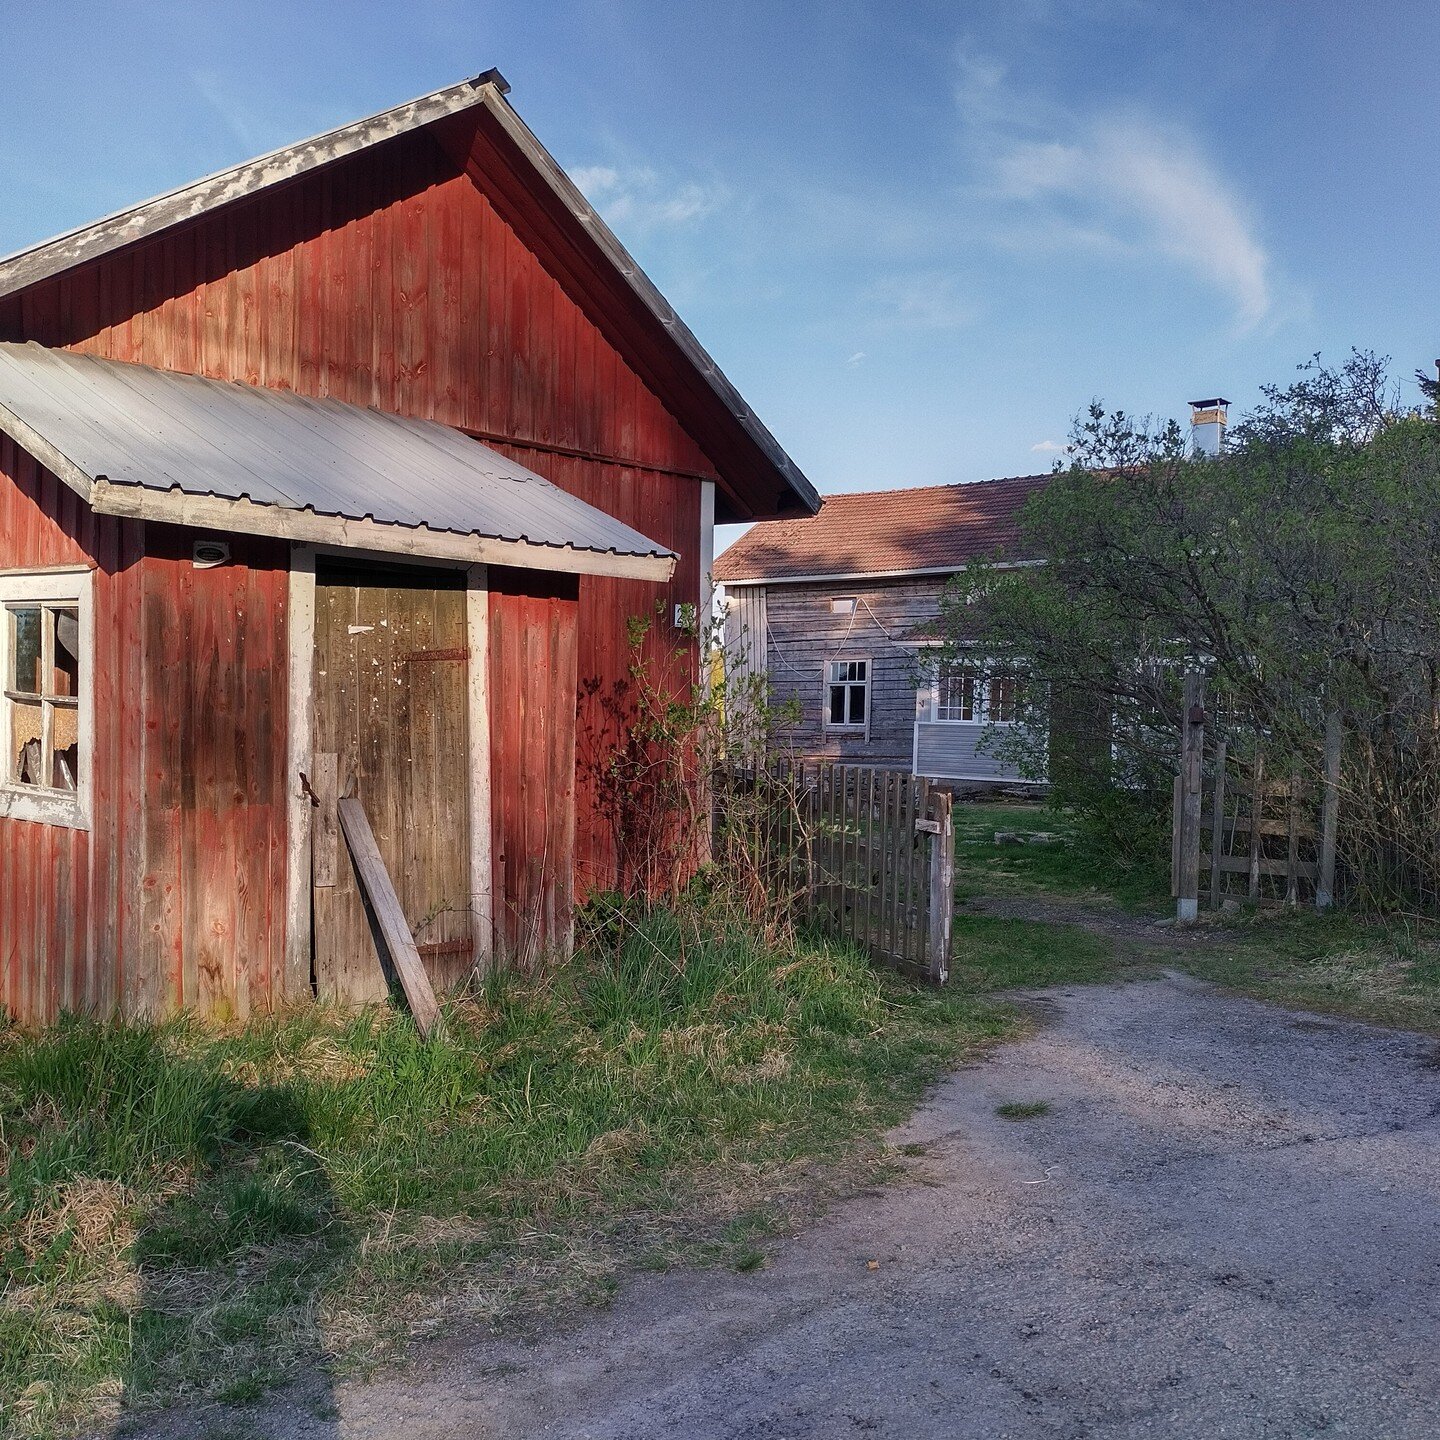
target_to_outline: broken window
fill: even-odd
[[[13,803],[14,792],[77,802],[88,762],[83,684],[88,683],[88,658],[84,653],[82,613],[88,616],[89,576],[53,573],[0,575],[0,680],[4,680],[0,730],[5,746],[0,783],[13,797],[0,813],[75,823],[80,817],[57,808],[28,810]]]

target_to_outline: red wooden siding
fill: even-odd
[[[489,573],[490,673],[492,745],[492,846],[497,942],[501,957],[527,965],[568,941],[574,889],[575,700],[577,683],[578,589],[573,577],[491,566]]]
[[[218,1016],[269,1010],[283,994],[287,836],[286,785],[288,544],[234,536],[230,564],[199,572],[190,564],[194,532],[151,524],[140,586],[144,655],[144,763],[145,873],[142,912],[146,972],[139,987],[138,1007],[153,1013],[187,1007]]]
[[[134,903],[143,877],[133,848],[135,809],[124,815],[118,797],[140,790],[136,748],[130,741],[139,729],[138,707],[123,697],[138,694],[138,667],[128,661],[133,637],[133,571],[141,557],[143,533],[139,524],[94,517],[72,492],[5,437],[0,437],[0,568],[11,569],[94,563],[96,735],[93,744],[93,825],[89,832],[0,817],[0,1002],[14,1017],[46,1021],[65,1009],[108,1009],[119,1003],[136,960],[139,918]]]
[[[667,627],[674,604],[698,599],[699,478],[716,475],[707,456],[582,309],[582,299],[549,273],[487,198],[426,132],[403,136],[300,180],[53,279],[0,304],[0,338],[32,340],[162,367],[325,395],[462,427],[681,554],[681,564],[668,587],[586,578],[581,582],[577,674],[609,682],[630,665],[624,630],[628,615],[664,613],[653,653],[673,648],[677,636]],[[581,886],[607,880],[611,867],[606,835],[590,814],[582,775],[577,862]],[[513,760],[496,748],[497,770]]]
[[[93,825],[89,832],[0,818],[0,1004],[22,1020],[44,1023],[66,1009],[154,1013],[183,1004],[222,1014],[269,1008],[283,977],[285,826],[284,793],[287,551],[271,543],[236,540],[234,565],[197,573],[189,565],[191,536],[174,529],[94,516],[73,493],[11,442],[0,436],[0,569],[90,563],[94,568],[95,707]]]

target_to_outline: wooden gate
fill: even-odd
[[[812,917],[830,934],[856,943],[875,960],[941,985],[948,978],[954,902],[952,797],[950,793],[906,771],[837,764],[816,765],[813,786],[807,786],[814,837],[810,908]]]
[[[1172,824],[1172,890],[1179,920],[1192,920],[1202,905],[1217,909],[1231,903],[1331,906],[1335,896],[1340,747],[1338,721],[1330,721],[1323,746],[1312,756],[1294,756],[1282,764],[1267,756],[1264,734],[1242,729],[1207,739],[1203,683],[1194,675],[1187,677],[1183,707],[1180,770],[1175,779]]]
[[[316,585],[314,783],[317,795],[313,882],[314,967],[319,998],[354,1005],[385,997],[388,984],[348,847],[335,832],[335,797],[350,795],[360,800],[420,955],[436,989],[458,982],[474,967],[474,940],[469,879],[470,835],[467,720],[468,664],[464,573],[375,566],[322,565]]]
[[[767,887],[830,936],[857,944],[875,961],[938,984],[948,979],[954,896],[952,797],[949,792],[904,770],[787,760],[730,772],[715,788],[717,828],[726,823],[727,793],[746,794],[749,804],[734,808],[753,817],[756,793],[771,797],[759,807],[763,832],[745,840],[764,857]]]

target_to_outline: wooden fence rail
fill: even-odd
[[[1228,903],[1278,904],[1294,907],[1307,902],[1322,910],[1334,902],[1340,737],[1337,720],[1328,724],[1317,783],[1312,762],[1308,777],[1297,758],[1281,768],[1278,778],[1257,737],[1217,738],[1207,747],[1202,684],[1193,674],[1186,680],[1179,774],[1175,778],[1172,853],[1172,889],[1180,921],[1193,920],[1201,902],[1216,910]]]
[[[763,837],[764,865],[774,887],[794,896],[798,911],[829,935],[857,944],[875,961],[938,984],[948,979],[953,915],[954,843],[951,794],[906,771],[824,762],[785,761],[732,776],[732,787],[752,792],[771,785],[776,803]],[[723,824],[724,790],[717,794],[717,820]]]

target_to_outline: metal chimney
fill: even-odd
[[[1228,400],[1220,397],[1190,401],[1192,412],[1191,420],[1193,452],[1197,455],[1215,457],[1221,453],[1227,421]]]

